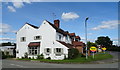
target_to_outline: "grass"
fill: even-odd
[[[93,61],[102,60],[106,59],[113,58],[113,56],[107,53],[98,53],[94,55],[96,56],[95,57],[94,60],[92,56],[89,56],[87,60],[86,59],[85,57],[80,57],[80,56],[74,59],[70,59],[60,60],[55,60],[41,59],[17,59],[20,60],[32,60],[44,62],[55,63],[87,63]]]

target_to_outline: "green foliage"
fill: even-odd
[[[79,54],[79,52],[76,48],[72,48],[68,50],[68,59],[72,59],[76,58]]]
[[[4,53],[3,51],[2,53],[2,59],[3,59],[7,58]]]
[[[84,54],[80,53],[80,55],[79,53],[80,57],[86,57]]]
[[[31,59],[31,57],[27,58],[30,59]]]
[[[9,51],[8,53],[7,51],[5,56],[5,52],[2,52],[2,59],[11,58],[15,57],[13,55],[9,55]]]
[[[106,48],[111,47],[112,47],[113,40],[112,42],[108,36],[105,37],[103,36],[100,37],[99,36],[95,42],[97,45],[105,46]]]
[[[66,56],[64,53],[64,60],[68,58]]]
[[[44,55],[42,53],[41,55],[37,55],[37,59],[44,59]]]
[[[28,58],[28,54],[29,53],[25,52],[24,57],[27,58]]]
[[[7,57],[9,54],[9,52],[6,52]]]
[[[24,57],[21,58],[24,59]]]
[[[93,61],[102,60],[106,59],[113,58],[113,56],[107,53],[97,53],[99,54],[95,54],[95,58],[94,60],[92,56],[88,56],[90,57],[86,60],[86,59],[87,58],[78,56],[77,58],[73,59],[60,60],[56,60],[44,59],[17,59],[20,60],[35,60],[43,62],[47,62],[56,63],[87,63]]]
[[[34,57],[31,58],[34,59]]]
[[[14,42],[13,44],[10,42],[6,42],[8,43],[1,43],[0,47],[1,46],[16,46],[16,44]]]
[[[90,48],[92,46],[97,47],[96,43],[90,42],[91,41],[87,42],[87,47]]]
[[[51,57],[49,57],[45,59],[51,60]]]
[[[116,51],[120,52],[120,47],[110,47],[106,49],[109,51]]]

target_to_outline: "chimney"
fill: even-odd
[[[59,28],[60,22],[59,20],[54,20],[54,25],[58,28]]]

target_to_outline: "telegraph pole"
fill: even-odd
[[[87,49],[88,51],[87,46],[87,20],[89,19],[88,16],[85,20],[85,36],[86,48],[86,59],[88,59],[88,52]]]

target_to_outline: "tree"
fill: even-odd
[[[108,36],[104,37],[105,36],[100,36],[100,38],[99,36],[95,42],[98,46],[99,45],[109,48],[110,47],[112,47],[113,41],[112,42]]]
[[[76,58],[79,54],[79,53],[78,49],[74,48],[70,48],[72,49],[68,49],[68,59],[72,59]]]
[[[87,46],[89,49],[92,45],[93,46],[97,47],[96,43],[95,43],[89,41],[87,42]]]

